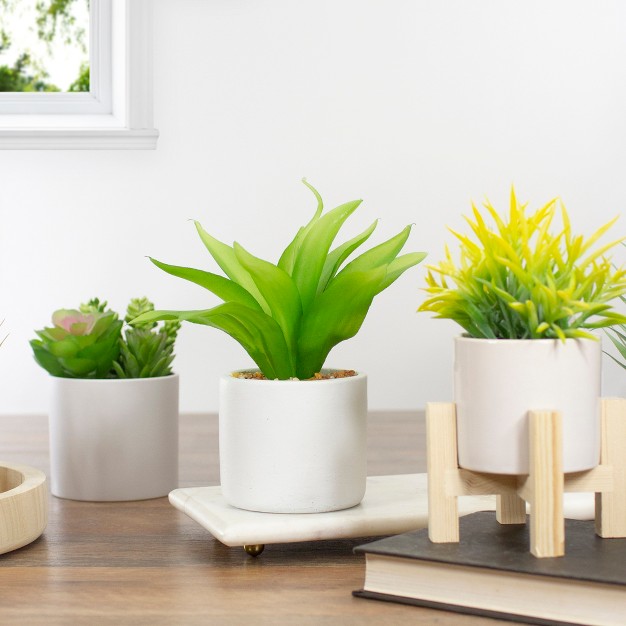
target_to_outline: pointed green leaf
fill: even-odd
[[[301,296],[303,311],[307,311],[316,294],[319,282],[329,250],[339,230],[345,221],[355,210],[361,204],[362,200],[357,200],[340,205],[319,219],[313,226],[304,239],[297,254],[292,275]]]
[[[192,282],[208,290],[226,302],[236,302],[257,310],[262,310],[258,302],[246,289],[235,282],[219,275],[209,272],[197,269],[166,264],[150,257],[152,263],[164,271],[172,275]]]
[[[302,312],[302,307],[298,290],[292,278],[282,269],[249,253],[240,244],[234,243],[234,250],[241,265],[249,272],[260,292],[270,307],[272,315],[281,328],[290,352],[289,356],[291,368],[295,371],[296,345],[296,336]]]
[[[623,335],[618,334],[619,338],[614,337],[612,333],[608,332],[606,334],[617,349],[621,355],[626,362],[626,343],[624,343]]]
[[[606,354],[615,362],[621,367],[625,369],[626,369],[626,363],[621,362],[618,360],[612,355],[607,352],[603,352]]]
[[[163,310],[146,312],[135,319],[139,322],[178,320],[215,327],[225,332],[238,341],[268,378],[286,379],[295,375],[289,364],[289,352],[281,328],[275,320],[266,314],[248,308],[240,304],[231,302],[206,310],[182,311],[171,311]]]
[[[421,252],[416,252],[414,253],[408,253],[393,260],[387,267],[387,272],[379,288],[379,293],[391,285],[408,269],[420,263],[427,255],[427,253]]]
[[[313,193],[317,200],[317,206],[315,214],[306,226],[299,229],[295,237],[282,254],[278,262],[278,266],[290,275],[292,275],[294,265],[296,257],[302,242],[315,222],[320,218],[323,210],[323,202],[321,196],[317,190],[304,179],[302,181]]]
[[[297,251],[305,234],[305,227],[300,227],[296,235],[281,255],[277,265],[287,273],[291,275],[293,268]]]
[[[350,254],[355,250],[369,238],[377,226],[378,220],[376,220],[364,231],[360,234],[334,249],[328,256],[325,262],[321,277],[319,283],[317,292],[319,293],[325,289],[330,279],[334,277],[340,267]]]
[[[298,378],[309,378],[320,370],[329,352],[336,344],[355,335],[361,327],[374,297],[379,290],[380,285],[386,274],[386,267],[380,267],[365,272],[359,271],[337,276],[329,285],[327,289],[315,299],[310,309],[303,318],[298,346]]]
[[[128,377],[126,373],[119,363],[119,362],[115,361],[113,364],[113,369],[117,378],[124,379]]]
[[[269,314],[270,309],[247,271],[239,263],[232,247],[219,241],[213,237],[203,229],[198,221],[194,222],[198,233],[205,246],[211,255],[228,277],[251,294],[259,304],[265,312]]]
[[[340,275],[354,271],[365,271],[388,264],[397,256],[409,237],[412,226],[408,225],[399,233],[393,237],[363,253],[347,265],[340,273]]]

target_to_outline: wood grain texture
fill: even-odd
[[[529,481],[531,489],[529,500],[530,508],[530,552],[537,557],[555,557],[564,555],[564,526],[563,503],[564,477],[562,469],[562,418],[558,411],[529,411],[530,468]]]
[[[27,466],[1,462],[0,467],[0,554],[20,548],[30,543],[39,537],[47,524],[48,493],[45,475],[40,470]]]
[[[435,543],[459,542],[458,500],[456,494],[448,492],[448,481],[455,478],[458,473],[458,464],[456,418],[456,409],[453,403],[428,403],[426,410],[427,449],[428,493],[428,503],[429,517],[428,534],[431,541]]]
[[[499,523],[504,524],[522,524],[526,523],[526,502],[516,494],[505,493],[507,494],[500,494],[496,496],[496,518]]]
[[[261,557],[252,560],[241,548],[227,548],[163,498],[139,502],[111,503],[77,502],[50,497],[49,523],[42,537],[28,546],[0,556],[0,623],[4,626],[58,626],[70,624],[79,626],[244,625],[323,624],[353,625],[408,624],[420,626],[496,626],[507,622],[353,598],[350,591],[362,587],[364,576],[364,556],[351,553],[354,546],[364,543],[364,539],[269,545]],[[426,471],[424,414],[414,413],[371,413],[368,426],[368,470],[370,475]],[[180,429],[180,486],[219,485],[216,415],[182,415]],[[4,416],[0,418],[0,459],[48,470],[47,427],[44,416]]]
[[[596,494],[596,531],[599,536],[606,538],[626,536],[626,399],[620,398],[606,398],[602,400],[601,423],[601,465],[610,467],[612,475],[612,490]]]

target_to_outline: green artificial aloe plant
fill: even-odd
[[[164,324],[160,329],[155,329],[156,323],[136,327],[124,326],[117,313],[107,308],[107,303],[95,298],[75,309],[62,309],[54,312],[52,318],[53,326],[35,332],[39,337],[30,341],[36,362],[53,376],[69,378],[139,378],[170,375],[174,344],[179,324],[174,322]],[[151,302],[144,298],[130,300],[126,321],[154,308]]]
[[[349,256],[370,237],[376,226],[376,221],[357,236],[330,250],[342,225],[362,202],[358,200],[343,204],[324,214],[321,195],[304,180],[317,199],[317,209],[312,219],[299,230],[276,264],[257,258],[236,242],[232,246],[222,243],[207,233],[196,220],[195,225],[201,240],[227,277],[202,270],[171,265],[150,259],[156,266],[168,273],[200,285],[219,297],[224,303],[207,310],[183,311],[155,311],[141,314],[132,324],[161,320],[181,320],[214,327],[229,334],[242,345],[268,379],[310,378],[320,371],[331,349],[340,342],[354,336],[360,328],[375,296],[388,287],[407,269],[417,264],[425,257],[425,253],[416,252],[398,256],[410,233],[410,224],[397,235],[346,263]]]
[[[429,266],[426,291],[431,295],[418,310],[434,312],[438,318],[449,318],[462,326],[471,337],[508,339],[571,338],[598,338],[587,331],[626,322],[626,317],[614,311],[610,302],[626,293],[626,271],[614,268],[604,254],[621,240],[613,241],[591,250],[616,220],[609,221],[588,238],[572,234],[566,208],[561,204],[562,227],[555,234],[550,231],[557,208],[557,199],[552,200],[529,216],[526,212],[527,205],[520,205],[512,188],[508,221],[502,218],[489,203],[485,203],[486,217],[473,205],[474,220],[466,218],[475,238],[451,231],[460,242],[460,262],[456,264],[446,246],[446,259],[437,266]],[[496,227],[487,225],[488,216],[493,220]]]

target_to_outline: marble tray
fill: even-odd
[[[277,514],[250,512],[232,507],[224,501],[219,486],[176,489],[169,494],[170,503],[207,529],[214,537],[227,546],[236,546],[378,536],[396,534],[427,526],[428,517],[426,473],[402,475],[368,477],[365,497],[360,505],[343,511],[314,514]],[[587,519],[593,518],[593,494],[566,494],[565,511],[566,516]],[[495,510],[495,496],[470,496],[459,498],[459,515],[486,510]],[[575,499],[568,496],[584,496]]]

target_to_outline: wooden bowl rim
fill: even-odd
[[[9,490],[0,492],[0,500],[11,498],[30,491],[36,489],[46,481],[46,477],[43,472],[35,468],[25,465],[2,462],[0,462],[0,469],[8,469],[18,472],[22,477],[22,482],[17,486]]]

